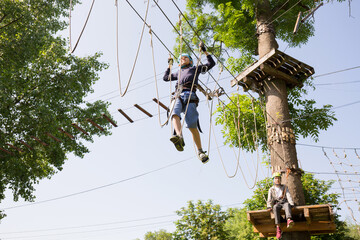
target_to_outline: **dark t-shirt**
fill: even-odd
[[[198,78],[200,74],[200,73],[204,73],[211,69],[211,68],[215,66],[215,63],[211,55],[207,55],[207,63],[198,65],[198,67],[194,66],[180,69],[179,71],[181,71],[180,75],[179,84],[183,86],[185,90],[186,89],[191,89],[192,84],[193,80],[195,85],[193,89],[194,92],[196,90],[196,86],[198,83]],[[171,81],[173,81],[178,80],[179,72],[177,72],[171,74]],[[163,78],[164,81],[169,81],[169,76],[170,70],[168,67]],[[195,75],[196,72],[196,77]]]

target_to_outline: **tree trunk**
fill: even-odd
[[[280,135],[279,141],[272,141],[270,146],[271,160],[271,165],[275,171],[286,170],[287,173],[282,175],[282,182],[287,185],[296,206],[297,205],[305,205],[304,193],[302,188],[301,177],[299,169],[295,145],[295,142],[285,141],[281,139],[281,133],[282,129],[291,128],[291,122],[287,121],[283,122],[283,120],[288,120],[290,117],[288,104],[286,83],[282,80],[275,78],[275,77],[264,81],[264,88],[266,105],[268,129],[269,130]],[[266,54],[273,49],[278,47],[275,37],[275,32],[270,19],[272,14],[269,0],[258,0],[257,7],[257,23],[258,45],[259,58],[263,57]],[[302,240],[310,239],[309,233],[305,232],[293,232],[291,233],[283,233],[283,239]]]

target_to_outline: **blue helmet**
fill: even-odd
[[[178,58],[178,62],[180,63],[181,57],[185,57],[189,58],[190,62],[190,66],[193,66],[193,60],[190,55],[186,53],[182,53]]]

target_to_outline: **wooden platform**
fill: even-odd
[[[305,231],[310,233],[312,235],[318,235],[323,234],[334,233],[336,229],[331,205],[326,204],[324,205],[319,205],[297,206],[292,209],[292,214],[295,224],[293,228],[287,230],[285,219],[281,224],[281,228],[283,232],[295,232],[299,231],[301,232]],[[247,214],[248,220],[252,223],[254,228],[254,232],[259,233],[261,237],[268,237],[275,236],[275,225],[274,216],[272,211],[264,210],[259,210],[257,211],[248,211]],[[284,219],[285,215],[283,209],[281,213]]]
[[[303,87],[303,82],[309,77],[315,73],[313,68],[299,61],[280,51],[273,49],[267,54],[245,70],[239,75],[234,79],[230,82],[232,87],[238,84],[242,86],[245,92],[249,90],[252,90],[259,93],[263,93],[264,80],[275,77],[284,80],[289,88],[299,87]]]

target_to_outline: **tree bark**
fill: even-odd
[[[280,141],[273,141],[270,146],[271,160],[271,165],[275,171],[284,170],[287,172],[282,174],[282,182],[287,185],[296,206],[297,205],[304,205],[305,203],[304,193],[302,188],[301,175],[299,170],[296,150],[295,146],[295,142],[285,141],[281,139],[281,130],[284,128],[292,128],[290,121],[283,121],[290,119],[287,95],[286,83],[282,80],[273,77],[264,81],[264,90],[266,105],[268,129],[274,129],[280,136]],[[259,58],[263,57],[266,54],[273,49],[277,49],[278,45],[275,38],[275,32],[270,19],[272,14],[269,0],[257,0],[257,24],[258,46]],[[283,239],[302,240],[310,239],[310,234],[306,232],[291,232],[289,233],[283,233]]]

